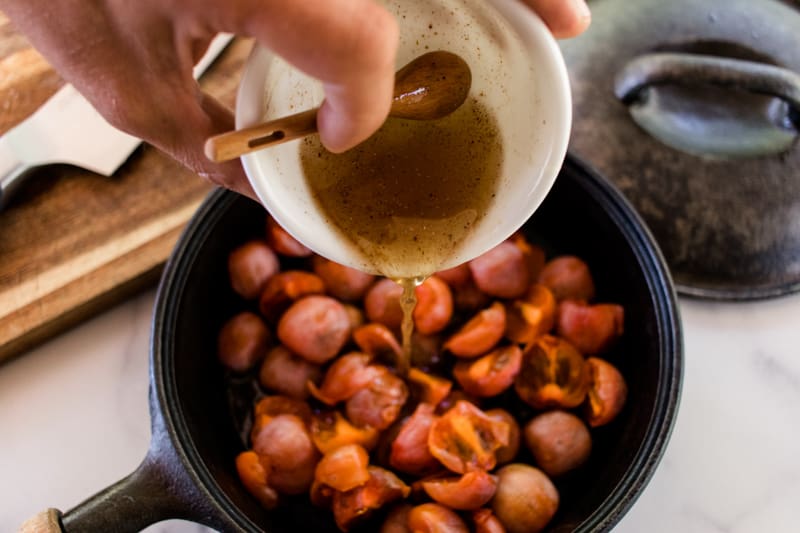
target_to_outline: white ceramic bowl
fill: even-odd
[[[571,101],[567,72],[558,46],[544,23],[518,0],[391,0],[383,3],[397,16],[401,37],[397,61],[398,69],[426,51],[443,49],[458,54],[468,63],[472,72],[471,94],[491,111],[499,125],[504,157],[500,187],[493,205],[474,228],[473,232],[438,270],[468,261],[495,246],[519,228],[540,204],[553,184],[566,154],[571,120]],[[246,173],[260,199],[271,214],[290,234],[319,254],[339,263],[369,271],[371,266],[363,255],[333,227],[329,226],[317,208],[303,177],[298,140],[244,155],[242,161]],[[264,48],[256,46],[246,64],[237,99],[236,126],[242,128],[320,105],[324,96],[321,84],[296,70]]]

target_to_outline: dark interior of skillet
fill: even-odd
[[[680,339],[672,291],[662,265],[637,223],[631,221],[608,187],[575,162],[568,161],[548,198],[523,229],[532,241],[543,246],[549,254],[576,254],[589,262],[598,288],[597,300],[621,303],[627,313],[623,340],[608,357],[621,370],[629,385],[629,398],[623,412],[611,425],[593,431],[593,450],[589,463],[557,483],[562,502],[549,530],[566,531],[610,528],[633,502],[652,473],[668,437],[676,407],[680,378]],[[278,511],[264,512],[239,483],[233,458],[245,448],[242,435],[256,390],[250,377],[230,378],[216,360],[216,333],[225,320],[247,305],[232,293],[227,285],[226,258],[229,251],[247,239],[264,236],[265,211],[257,204],[229,193],[218,194],[209,209],[192,223],[203,230],[195,232],[193,246],[185,247],[182,259],[171,267],[180,279],[159,296],[170,300],[167,318],[173,322],[174,334],[165,345],[162,362],[170,368],[166,408],[182,423],[178,433],[213,497],[231,508],[239,529],[275,532],[336,531],[330,514],[301,499]]]

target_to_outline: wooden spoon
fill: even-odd
[[[435,51],[419,56],[396,73],[393,100],[388,116],[416,120],[429,120],[444,117],[459,107],[465,100],[471,86],[471,73],[469,67],[463,59],[452,53],[444,51]],[[317,132],[316,120],[318,108],[310,110],[244,129],[228,132],[209,138],[205,145],[205,154],[211,160],[217,162],[227,161],[256,150],[306,136]]]

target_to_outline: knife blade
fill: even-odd
[[[66,84],[29,117],[0,137],[0,210],[7,206],[9,199],[35,168],[50,164],[62,163],[74,165],[110,177],[129,157],[142,141],[138,138],[123,132],[110,125],[72,85]],[[231,34],[219,34],[214,38],[205,54],[193,69],[194,77],[198,78],[234,38]]]

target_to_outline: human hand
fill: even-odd
[[[318,115],[318,127],[323,144],[332,151],[341,153],[369,137],[386,120],[391,102],[399,30],[393,16],[372,0],[123,0],[0,0],[1,8],[57,70],[85,96],[111,124],[158,147],[200,175],[221,186],[256,198],[238,161],[216,164],[204,158],[203,147],[206,138],[235,127],[231,111],[200,89],[191,71],[217,33],[225,32],[252,37],[301,70],[323,82],[325,98]],[[576,36],[589,25],[589,12],[583,0],[523,0],[542,17],[556,37]]]

